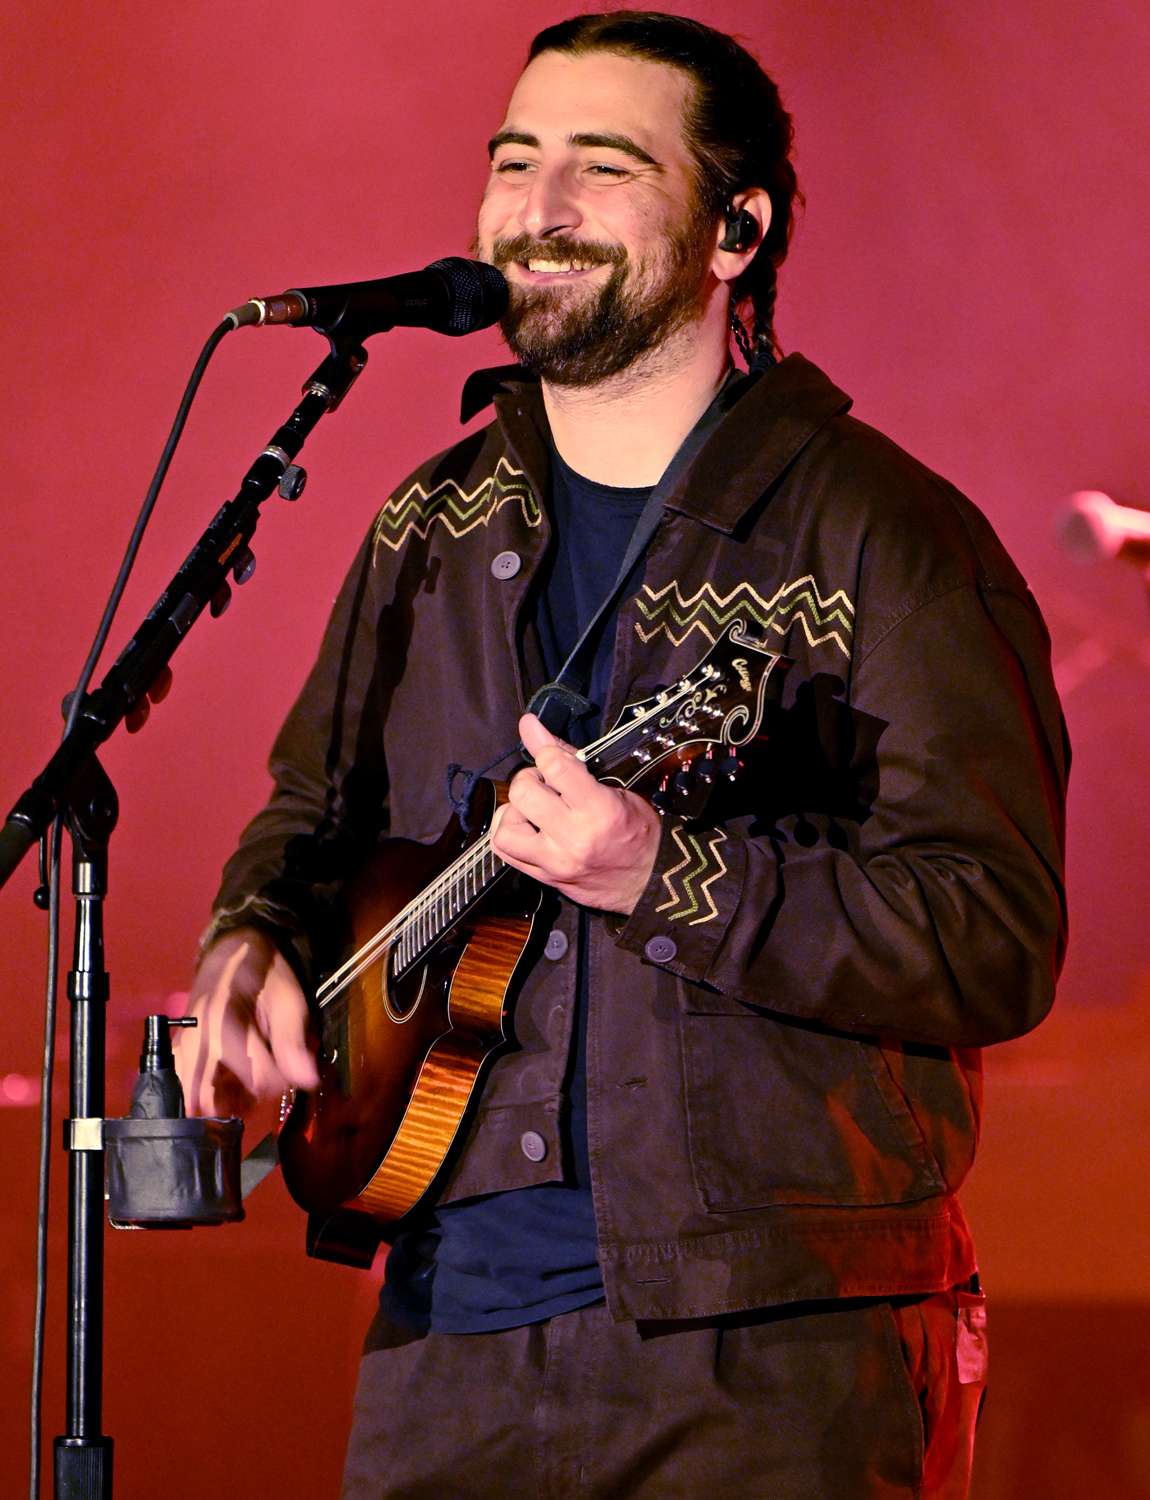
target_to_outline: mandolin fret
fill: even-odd
[[[491,847],[489,839],[484,838],[468,851],[394,920],[392,949],[397,969],[403,970],[414,963],[449,930],[458,918],[507,868]]]

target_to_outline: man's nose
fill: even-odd
[[[537,237],[575,230],[582,221],[575,184],[570,173],[563,168],[546,168],[541,166],[532,177],[530,187],[522,204],[520,216],[524,229]]]

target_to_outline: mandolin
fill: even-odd
[[[505,864],[493,851],[489,827],[505,791],[498,783],[479,781],[472,798],[468,832],[454,816],[432,845],[394,838],[383,843],[345,892],[353,951],[319,986],[314,1004],[319,1082],[315,1089],[285,1096],[278,1147],[284,1178],[293,1197],[309,1213],[308,1253],[356,1266],[369,1266],[381,1237],[418,1204],[431,1198],[489,1062],[509,1043],[509,1014],[519,978],[536,956],[532,939],[543,888]],[[767,649],[736,619],[693,670],[648,699],[628,704],[611,730],[576,753],[599,782],[640,790],[662,811],[697,817],[715,781],[739,773],[737,750],[761,732],[768,676],[785,658]]]

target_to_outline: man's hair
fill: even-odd
[[[685,120],[687,143],[694,157],[698,204],[706,216],[717,220],[737,192],[757,187],[767,190],[772,204],[772,221],[753,260],[733,285],[733,306],[742,312],[749,305],[755,347],[765,352],[778,350],[773,327],[778,268],[788,251],[796,200],[802,202],[791,157],[793,126],[776,86],[753,56],[731,37],[690,18],[649,11],[614,11],[577,16],[540,31],[530,46],[529,61],[549,50],[577,55],[601,51],[669,65],[686,72],[694,85]]]

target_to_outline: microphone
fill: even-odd
[[[501,271],[488,264],[451,256],[434,262],[422,270],[374,280],[290,290],[272,297],[251,299],[225,315],[234,327],[285,324],[315,328],[330,336],[339,333],[359,340],[397,326],[428,328],[454,337],[487,328],[498,320],[507,306],[508,288]]]
[[[1104,493],[1096,491],[1078,491],[1070,496],[1057,521],[1058,532],[1065,548],[1081,561],[1118,558],[1145,568],[1150,566],[1150,512],[1117,503]]]

